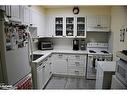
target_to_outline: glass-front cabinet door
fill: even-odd
[[[76,36],[79,37],[86,37],[86,30],[85,27],[86,29],[85,24],[85,17],[77,17],[77,31]]]
[[[71,36],[69,37],[74,36],[74,17],[66,17],[66,36]]]
[[[56,17],[55,20],[55,36],[63,36],[63,17]]]

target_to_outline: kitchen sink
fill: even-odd
[[[43,54],[33,54],[33,61],[34,61],[43,56]],[[32,58],[32,54],[30,57]]]

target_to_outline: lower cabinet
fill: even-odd
[[[52,74],[68,75],[79,76],[85,76],[86,59],[87,56],[86,55],[72,54],[66,54],[58,53],[56,54],[52,54],[52,56],[49,56],[42,61],[37,65],[35,66],[36,68],[34,73],[32,73],[34,77],[33,77],[35,81],[34,84],[35,82],[34,86],[36,86],[33,88],[38,89],[43,89],[50,78]]]
[[[42,89],[44,87],[45,81],[45,64],[42,65],[37,68],[37,87],[38,89]]]
[[[69,55],[68,62],[68,75],[72,75],[81,76],[85,76],[85,72],[86,62],[86,55]]]
[[[40,66],[38,66],[37,71],[37,78],[36,76],[37,80],[36,78],[37,82],[37,87],[34,87],[38,89],[43,89],[46,84],[52,75],[52,64],[50,60],[51,57],[48,57],[44,59],[40,64]]]
[[[53,66],[52,64],[53,67],[53,74],[62,74],[67,75],[67,55],[65,54],[54,54],[53,53],[52,58]]]
[[[86,62],[86,55],[72,54],[53,54],[52,58],[53,60],[52,59],[53,65],[53,74],[70,75],[81,76],[85,76],[85,72]]]

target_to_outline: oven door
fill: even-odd
[[[127,63],[121,60],[119,60],[118,62],[117,60],[116,69],[116,76],[121,82],[127,86]]]
[[[95,63],[96,61],[96,57],[95,59],[94,55],[88,55],[88,60],[86,70],[87,68],[86,73],[86,78],[89,79],[96,79],[96,68],[94,67],[96,67]]]

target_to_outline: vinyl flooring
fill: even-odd
[[[55,76],[53,76],[48,83],[45,88],[46,89],[62,89],[60,90],[65,89],[67,90],[68,89],[94,89],[95,87],[95,80],[87,80],[84,78],[70,77]]]

